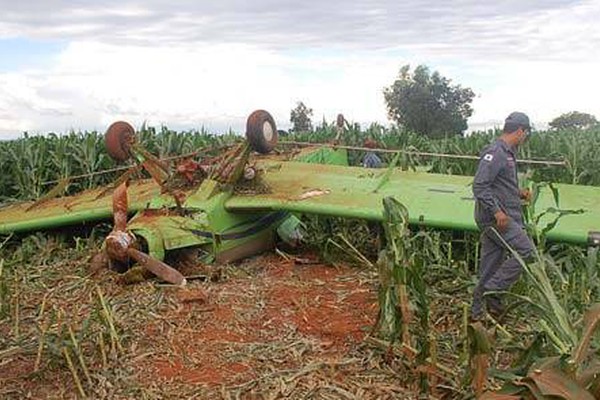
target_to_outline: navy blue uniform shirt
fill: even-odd
[[[382,162],[380,158],[373,152],[368,152],[365,156],[363,160],[363,167],[368,168],[381,168],[382,166]]]
[[[512,219],[520,225],[523,225],[520,192],[518,181],[515,149],[499,138],[481,151],[478,168],[473,183],[473,192],[475,199],[475,220],[479,226],[488,226],[495,223],[494,215],[498,210],[502,210]]]

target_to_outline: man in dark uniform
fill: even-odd
[[[382,161],[376,153],[372,151],[368,151],[365,156],[364,155],[362,166],[366,168],[379,168],[383,167]],[[364,141],[364,147],[371,149],[377,148],[377,143],[369,138]]]
[[[530,200],[530,192],[519,188],[517,175],[516,154],[518,145],[525,141],[531,130],[528,116],[520,112],[513,112],[506,118],[502,134],[495,142],[483,149],[473,184],[473,192],[475,199],[475,220],[481,231],[481,253],[479,273],[479,280],[474,291],[471,313],[471,320],[483,319],[485,306],[492,317],[498,318],[505,314],[501,299],[497,294],[485,294],[494,291],[506,291],[519,279],[522,267],[519,261],[507,248],[505,243],[518,253],[522,259],[527,260],[531,258],[534,252],[534,244],[525,231],[522,213],[521,199]]]

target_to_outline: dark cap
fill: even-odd
[[[519,112],[513,112],[505,119],[505,127],[504,131],[512,132],[520,128],[529,131],[531,128],[529,117],[525,113]]]

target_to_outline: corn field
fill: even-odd
[[[59,180],[74,176],[89,175],[95,172],[112,169],[118,167],[105,151],[103,133],[94,132],[73,132],[63,135],[52,133],[45,136],[30,136],[26,134],[20,139],[9,141],[0,141],[0,201],[36,199],[52,188]],[[240,137],[231,132],[221,135],[213,135],[204,130],[199,131],[175,132],[164,127],[157,129],[150,127],[143,127],[138,134],[138,139],[146,149],[162,158],[175,155],[188,154],[200,149],[217,148],[235,141]],[[111,174],[93,175],[85,179],[74,180],[70,183],[67,193],[72,193],[112,182],[119,175],[115,172]]]
[[[600,185],[600,128],[586,130],[564,131],[543,131],[535,132],[520,150],[521,159],[565,160],[566,168],[548,167],[537,167],[532,171],[534,180],[587,185]],[[351,146],[362,146],[367,138],[373,139],[379,148],[400,149],[407,151],[477,156],[484,146],[490,143],[499,135],[499,131],[476,132],[465,137],[454,136],[449,138],[432,140],[421,135],[395,128],[387,128],[374,123],[364,131],[355,123],[349,126],[344,135],[344,144]],[[429,167],[429,172],[463,175],[474,175],[477,165],[476,161],[404,155],[400,161],[400,166],[407,168],[419,166]],[[290,140],[321,143],[333,140],[336,135],[335,127],[324,124],[315,131],[293,135]],[[360,153],[351,154],[351,163],[359,164]],[[384,156],[388,162],[393,158],[393,154]]]
[[[388,224],[378,231],[363,221],[305,216],[308,243],[330,264],[347,263],[369,270],[379,297],[378,335],[370,335],[368,351],[361,347],[353,356],[352,362],[368,353],[367,369],[379,370],[384,377],[427,397],[469,399],[483,394],[485,387],[506,390],[503,398],[541,398],[536,376],[561,381],[572,391],[566,399],[600,398],[600,361],[597,356],[600,344],[594,334],[600,315],[600,267],[597,249],[539,242],[534,263],[523,264],[523,277],[508,294],[509,323],[490,322],[487,331],[467,323],[470,294],[476,281],[479,239],[475,233],[464,233],[407,229],[406,209],[390,200],[385,207]],[[136,303],[140,311],[132,311],[126,303],[110,305],[85,271],[86,257],[78,255],[81,250],[99,247],[102,238],[92,236],[74,240],[38,234],[23,238],[0,238],[0,323],[10,327],[0,339],[0,363],[4,348],[26,347],[37,356],[36,371],[45,358],[73,377],[74,393],[98,395],[98,385],[113,391],[117,382],[134,378],[120,376],[119,362],[128,359],[119,343],[139,333],[125,323],[147,312],[149,322],[162,310],[158,305],[172,300],[160,291],[143,287],[140,294],[154,300]],[[104,149],[103,135],[97,132],[73,132],[63,135],[29,136],[0,143],[0,203],[38,198],[63,178],[90,175],[69,183],[68,194],[112,182],[119,172],[92,176],[94,172],[116,168]],[[408,151],[476,156],[499,132],[477,132],[468,136],[431,140],[410,132],[374,124],[365,129],[350,124],[342,141],[349,146],[362,146],[367,137],[374,140],[379,148],[405,150],[398,163],[404,169],[418,168],[437,173],[473,175],[477,164],[472,160],[415,156]],[[536,166],[529,171],[534,181],[600,185],[600,130],[536,132],[520,150],[521,159],[565,160],[565,167]],[[242,139],[233,132],[214,136],[205,131],[176,132],[163,128],[143,127],[138,138],[147,149],[161,158],[224,146]],[[64,293],[76,292],[81,301],[75,306],[90,307],[81,326],[56,324],[68,310],[63,303],[54,304],[45,312],[45,296],[40,308],[31,292],[33,286],[44,297],[45,285],[68,285]],[[335,126],[324,123],[314,131],[281,137],[280,141],[326,143],[336,138]],[[301,387],[305,376],[316,376],[318,369],[293,371],[284,379],[274,376],[275,385],[292,382],[294,387]],[[47,268],[46,264],[70,268],[65,259],[77,266],[77,273],[65,281]],[[146,389],[137,386],[122,396],[147,397]],[[350,151],[350,164],[359,165],[364,151]],[[88,373],[87,364],[104,364],[104,372]],[[22,322],[27,311],[35,322],[29,332]],[[109,277],[112,295],[121,298]],[[382,154],[384,161],[390,163],[394,154]],[[348,387],[339,392],[350,398]],[[28,301],[29,309],[22,309],[20,303]],[[487,338],[491,329],[494,340],[491,344]],[[365,394],[356,388],[355,399]],[[234,387],[239,395],[246,388]],[[394,379],[384,374],[394,371]],[[168,397],[174,393],[159,392]],[[521,386],[512,383],[528,382]]]
[[[45,136],[24,136],[18,140],[0,141],[0,202],[18,199],[34,199],[51,189],[53,183],[68,177],[91,174],[98,171],[114,168],[115,164],[108,156],[104,148],[103,135],[97,132],[72,132],[62,135],[51,133]],[[532,180],[589,185],[600,185],[600,141],[600,129],[583,131],[559,132],[548,131],[535,133],[520,151],[523,159],[566,160],[566,167],[537,167],[532,170]],[[374,124],[362,131],[356,123],[346,130],[343,141],[345,145],[361,147],[366,138],[374,139],[380,148],[420,152],[466,155],[477,155],[484,146],[492,141],[498,132],[478,132],[465,137],[455,137],[437,140],[430,140],[418,134]],[[164,157],[190,153],[204,148],[214,148],[240,140],[241,136],[231,132],[221,135],[213,135],[204,130],[198,131],[176,132],[165,128],[143,127],[138,134],[140,142],[152,153]],[[473,175],[476,168],[476,161],[417,156],[403,153],[399,163],[403,169],[422,167],[431,172],[465,175]],[[279,138],[283,141],[288,140],[319,143],[329,142],[335,138],[336,133],[334,125],[324,124],[313,131]],[[103,174],[72,182],[67,193],[71,193],[111,182],[117,174]],[[350,164],[358,165],[363,154],[358,151],[350,152]],[[383,154],[384,161],[390,162],[394,154]]]

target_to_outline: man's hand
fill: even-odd
[[[509,221],[509,217],[502,211],[500,210],[495,213],[496,224],[498,228],[501,232],[504,232],[508,226]]]
[[[532,199],[532,192],[528,189],[521,189],[520,192],[520,198],[524,200],[525,200],[526,203],[530,203]]]

